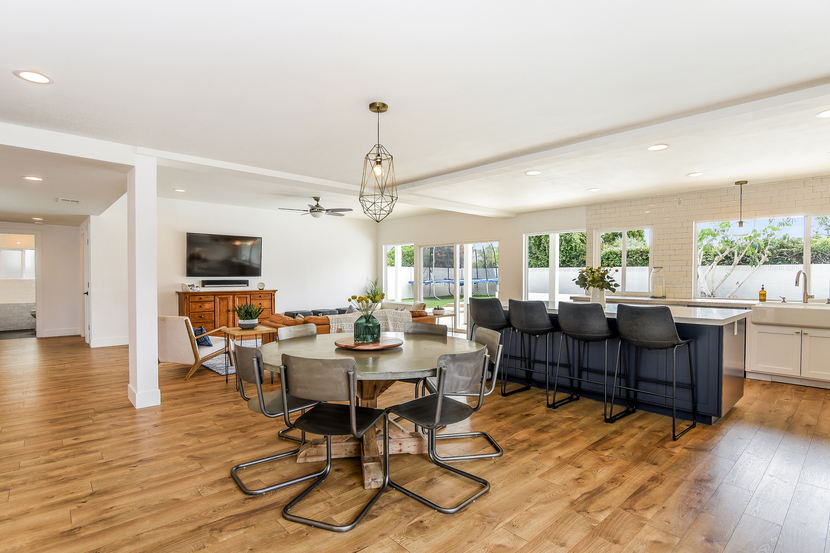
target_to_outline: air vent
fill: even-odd
[[[75,199],[63,198],[57,198],[57,202],[60,203],[80,204],[80,200]]]

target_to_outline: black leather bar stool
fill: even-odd
[[[672,439],[676,440],[696,425],[697,410],[692,352],[692,340],[679,337],[670,309],[666,306],[636,306],[619,304],[617,314],[617,327],[621,338],[615,372],[610,411],[607,422],[613,422],[637,410],[630,402],[625,410],[613,416],[614,398],[618,389],[635,392],[635,401],[637,392],[672,399]],[[641,349],[652,350],[672,350],[671,382],[639,377],[638,373]],[[676,415],[677,388],[691,389],[692,415],[693,420],[690,425],[681,432],[677,434]],[[635,359],[633,368],[631,372],[634,379],[634,387],[628,387],[617,384],[617,377],[621,362],[626,362],[627,347],[633,347]],[[677,384],[677,349],[682,346],[687,346],[689,361],[689,384]],[[638,382],[647,382],[671,387],[671,394],[665,394],[654,391],[641,390],[638,386]]]
[[[508,311],[503,308],[501,301],[497,298],[470,298],[469,304],[471,324],[469,330],[469,335],[470,339],[474,339],[476,327],[481,327],[498,332],[502,335],[509,333],[512,330],[510,326]],[[501,343],[506,344],[507,340],[501,338]],[[492,364],[498,360],[491,359]]]
[[[521,344],[520,363],[518,367],[512,367],[525,371],[527,382],[525,386],[508,392],[506,388],[507,378],[507,370],[502,371],[502,396],[506,396],[522,391],[531,389],[532,373],[545,373],[546,387],[549,383],[550,351],[550,339],[556,329],[549,316],[544,301],[520,301],[510,299],[509,304],[509,320],[513,331],[509,335],[507,348],[508,353],[504,354],[505,367],[507,367],[507,361],[513,359],[511,348],[514,335],[518,335]],[[540,336],[544,336],[545,342],[545,367],[543,372],[534,368],[542,362],[535,359],[534,353]]]
[[[558,321],[561,332],[554,376],[553,401],[549,398],[549,386],[546,390],[547,406],[554,409],[581,398],[581,382],[599,382],[589,378],[590,373],[598,372],[587,367],[589,344],[604,341],[604,367],[602,373],[603,377],[604,419],[608,420],[607,407],[608,348],[608,340],[615,337],[609,326],[602,305],[594,303],[584,303],[560,302],[558,306]],[[564,340],[567,356],[568,378],[570,382],[570,395],[557,401],[558,381],[560,374],[560,363]],[[575,362],[571,358],[570,342],[574,342]],[[585,353],[585,366],[583,366],[583,349]],[[578,382],[576,389],[573,383]],[[583,377],[583,372],[589,373]]]

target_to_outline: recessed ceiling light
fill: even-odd
[[[33,176],[24,176],[22,177],[26,180],[33,181],[42,181],[43,179],[39,177]]]
[[[827,110],[820,112],[815,115],[816,118],[830,118],[830,110]]]
[[[701,172],[693,172],[686,175],[688,177],[698,177],[703,175],[703,173]]]
[[[533,176],[540,175],[542,172],[538,170],[531,170],[526,172],[526,175],[531,176]]]
[[[37,84],[50,84],[53,82],[51,78],[38,72],[26,70],[18,70],[13,72],[15,75],[24,80]]]
[[[656,145],[649,146],[646,150],[653,151],[659,151],[667,149],[669,146],[666,144],[654,144]]]
[[[176,192],[182,193],[185,192],[185,189],[177,188],[173,190]]]
[[[44,219],[37,217],[33,217],[32,219],[36,221],[41,221]]]
[[[590,188],[586,190],[589,192],[597,192],[601,190],[600,188]]]

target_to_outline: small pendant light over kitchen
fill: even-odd
[[[747,184],[748,181],[736,181],[735,185],[740,187],[739,206],[739,220],[738,224],[739,228],[743,228],[744,221],[742,215],[742,201],[743,185]]]
[[[378,223],[391,213],[398,198],[394,169],[393,156],[380,144],[379,133],[379,122],[380,114],[388,111],[388,105],[381,102],[374,102],[369,105],[370,111],[378,114],[378,138],[376,144],[365,157],[359,200],[365,214]]]

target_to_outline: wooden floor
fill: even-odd
[[[393,490],[385,494],[354,532],[336,534],[284,521],[281,507],[301,489],[297,486],[255,498],[243,495],[228,475],[231,465],[291,447],[277,438],[278,424],[250,412],[223,378],[203,368],[185,383],[186,366],[160,365],[161,406],[136,411],[127,400],[127,351],[125,347],[90,349],[78,338],[0,340],[0,551],[387,551],[391,552],[542,551],[747,551],[830,552],[827,538],[830,515],[830,391],[747,380],[745,398],[718,424],[696,428],[677,442],[669,440],[670,418],[642,412],[609,426],[601,421],[601,404],[584,399],[555,411],[544,408],[544,393],[535,390],[504,398],[493,394],[472,420],[473,427],[489,430],[506,450],[502,458],[459,463],[491,481],[492,491],[458,515],[441,515]],[[340,460],[327,480],[297,512],[344,522],[372,492],[361,488],[356,461]],[[394,456],[391,469],[397,480],[447,502],[466,488],[456,478],[437,473],[422,457]],[[254,485],[308,472],[316,466],[289,461],[245,475]],[[387,404],[409,398],[411,386],[397,385],[380,399]]]

